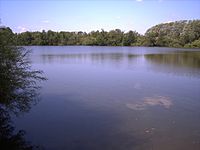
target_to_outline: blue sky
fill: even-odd
[[[168,22],[178,20],[185,20],[200,19],[200,0],[0,0],[0,12],[1,24],[10,27],[14,32],[33,31],[49,30],[58,31],[84,31],[89,32],[93,30],[99,30],[103,29],[107,31],[118,28],[124,31],[135,30],[143,34],[150,27],[159,23]]]

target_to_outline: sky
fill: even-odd
[[[107,31],[114,29],[120,29],[125,32],[132,30],[144,34],[147,29],[157,24],[162,23],[181,20],[187,20],[200,19],[200,0],[0,0],[0,11],[1,25],[7,26],[11,28],[14,32],[35,31],[49,30],[58,31],[82,31],[87,32],[99,30],[103,29]]]

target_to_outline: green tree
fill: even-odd
[[[98,33],[96,38],[97,42],[98,45],[101,46],[107,46],[108,44],[108,33],[102,29],[101,32]]]
[[[37,81],[45,80],[45,78],[41,76],[41,71],[36,71],[32,70],[29,62],[27,57],[28,51],[21,47],[17,47],[14,38],[15,36],[9,28],[0,28],[0,149],[24,150],[30,150],[40,148],[36,146],[33,146],[25,140],[24,136],[25,132],[21,130],[18,133],[14,132],[14,128],[11,123],[11,119],[10,114],[11,112],[17,114],[28,111],[33,103],[37,102],[37,89],[40,87],[36,85]]]
[[[123,33],[120,29],[116,29],[114,30],[110,30],[112,31],[108,32],[107,36],[108,42],[107,40],[107,45],[116,46],[122,46],[123,37]]]
[[[32,70],[27,56],[30,52],[21,47],[17,47],[13,41],[13,37],[14,35],[11,30],[8,28],[6,29],[0,29],[0,83],[0,106],[6,106],[6,108],[10,108],[13,112],[24,111],[28,110],[30,106],[30,103],[34,100],[30,98],[37,94],[37,92],[36,92],[38,88],[36,85],[36,81],[46,79],[41,76],[42,71],[36,71]]]
[[[199,39],[200,37],[200,20],[191,20],[189,21],[185,20],[181,20],[183,21],[178,21],[167,23],[159,24],[147,30],[147,31],[145,34],[145,35],[147,39],[146,44],[149,46],[155,46],[174,47],[182,47],[187,44],[191,43],[194,41]]]
[[[196,40],[191,43],[186,44],[184,47],[187,48],[200,48],[200,39],[198,40]]]
[[[124,46],[129,46],[134,45],[135,42],[136,44],[137,38],[139,35],[137,32],[129,31],[129,32],[124,34],[123,43]]]

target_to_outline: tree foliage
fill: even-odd
[[[43,30],[42,32],[27,32],[15,34],[15,40],[18,45],[86,45],[109,46],[146,46],[169,47],[189,47],[200,48],[198,42],[200,38],[200,20],[181,20],[183,21],[178,21],[166,23],[159,24],[148,29],[144,35],[142,35],[135,31],[124,32],[119,29],[112,30],[108,32],[104,30],[99,31],[99,30],[88,33],[80,31],[78,32],[67,32],[63,31],[59,32],[55,32],[50,30],[48,31]]]
[[[9,28],[5,29],[0,29],[0,84],[0,107],[5,107],[11,109],[13,112],[24,111],[28,110],[30,106],[29,106],[37,92],[35,91],[39,88],[36,84],[38,80],[42,80],[44,79],[41,75],[41,71],[33,70],[31,69],[31,65],[28,58],[29,51],[21,47],[18,47],[14,45],[15,40],[13,39],[14,35],[11,30]],[[28,35],[32,35],[29,33],[24,33],[24,34]]]
[[[187,45],[189,45],[193,48],[192,44],[193,42],[200,39],[200,20],[192,20],[188,21],[186,20],[182,20],[184,21],[179,21],[167,23],[160,24],[153,27],[147,30],[146,34],[145,32],[146,40],[146,45],[149,46],[155,46],[174,47],[183,47]]]
[[[36,146],[33,146],[25,140],[24,136],[25,132],[21,129],[18,133],[14,132],[14,128],[11,120],[10,113],[13,112],[16,114],[23,112],[28,111],[33,103],[37,102],[37,94],[38,96],[37,90],[39,87],[36,82],[40,80],[45,80],[45,78],[41,75],[41,71],[36,71],[31,69],[31,66],[27,56],[29,52],[23,48],[15,46],[16,42],[16,39],[10,28],[0,28],[0,149],[5,149],[5,150],[9,149],[16,150],[25,150],[40,149]],[[26,44],[30,44],[32,41],[32,33],[26,32],[21,35],[22,36],[23,34],[28,41],[25,40]]]
[[[93,31],[89,33],[78,31],[80,32],[67,32],[63,31],[59,32],[55,32],[50,30],[49,31],[35,32],[26,32],[20,33],[15,35],[15,39],[18,45],[69,45],[87,45],[108,46],[130,46],[135,44],[137,39],[141,35],[135,31],[130,31],[126,33],[125,33],[119,29],[112,30],[108,32],[102,29],[101,31],[97,30],[98,31]]]

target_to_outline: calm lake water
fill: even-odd
[[[32,107],[29,113],[26,113],[14,119],[16,130],[22,129],[26,131],[26,139],[36,145],[38,145],[48,150],[153,150],[200,150],[200,50],[196,49],[149,48],[139,47],[98,47],[76,46],[35,46],[25,48],[32,49],[31,57],[33,68],[43,70],[48,80],[42,83],[40,100],[36,105]]]

